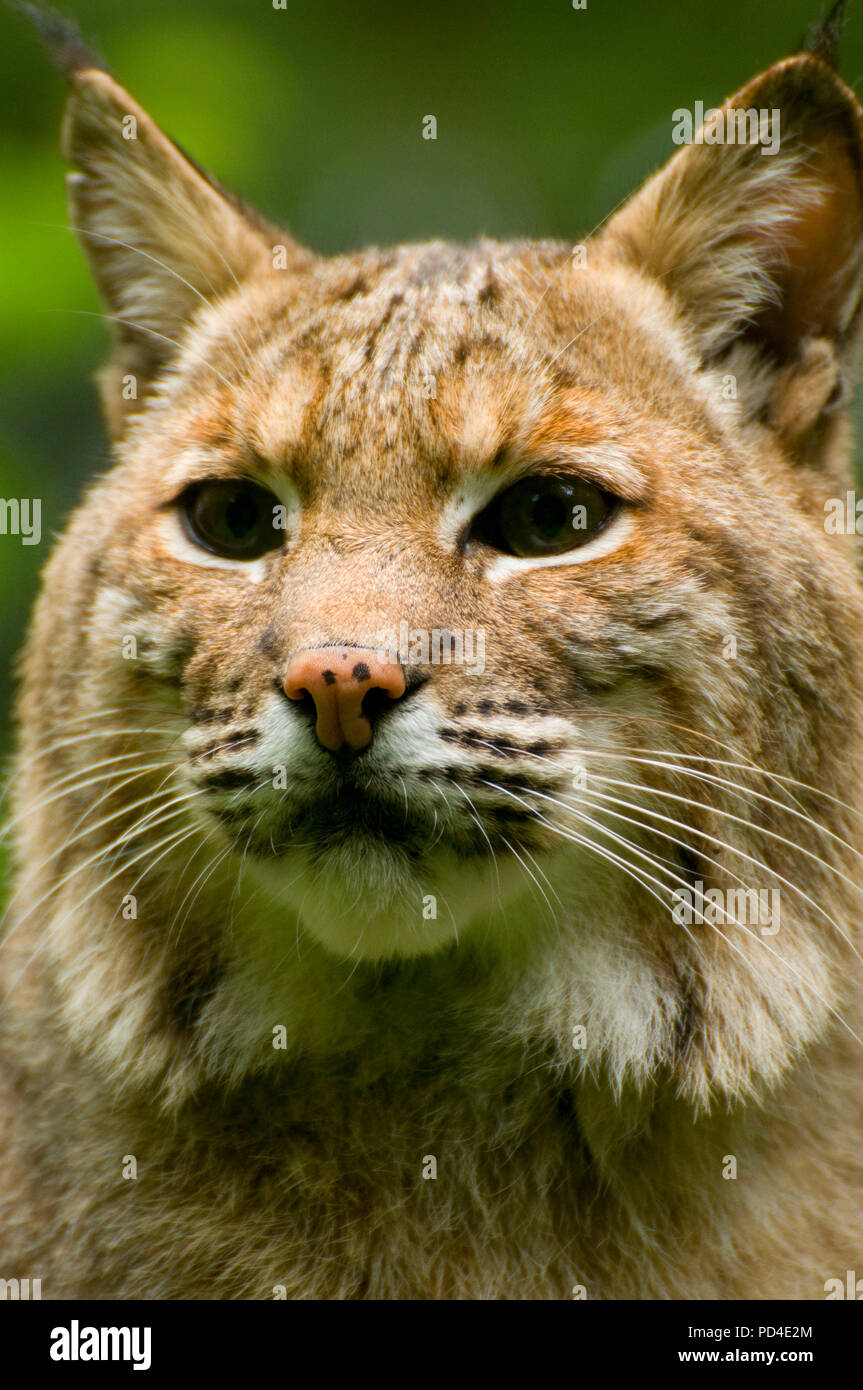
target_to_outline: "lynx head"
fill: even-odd
[[[825,507],[851,487],[847,409],[860,316],[863,215],[860,106],[822,57],[808,52],[778,64],[736,93],[607,224],[583,242],[431,243],[324,258],[302,248],[205,177],[107,73],[75,50],[64,134],[72,217],[114,329],[114,354],[100,381],[115,462],[88,494],[50,564],[26,663],[23,721],[24,784],[46,808],[25,818],[22,856],[91,864],[66,907],[93,881],[96,901],[148,896],[165,910],[114,921],[154,982],[164,960],[260,956],[275,972],[297,950],[360,964],[472,948],[546,959],[563,994],[575,980],[623,1075],[669,1061],[692,1092],[776,1074],[837,1007],[848,917],[845,857],[860,753],[863,614],[853,541],[825,529]],[[781,891],[781,929],[772,934],[738,910],[709,922],[674,912],[675,893]],[[57,777],[70,779],[66,798],[47,802]],[[774,150],[761,139],[766,119],[779,123]]]

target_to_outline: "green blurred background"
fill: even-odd
[[[369,0],[289,0],[285,11],[266,0],[71,0],[59,7],[74,17],[130,91],[205,167],[307,243],[325,252],[412,238],[528,235],[578,237],[593,228],[645,174],[671,152],[671,114],[674,107],[716,103],[756,71],[790,52],[818,13],[817,0],[731,0],[697,9],[667,0],[588,0],[586,10],[574,10],[571,0],[442,0],[414,4]],[[0,497],[42,497],[42,544],[27,548],[14,536],[0,537],[0,756],[9,745],[10,666],[21,641],[42,560],[87,477],[106,466],[106,452],[91,378],[106,349],[106,325],[88,314],[100,309],[77,244],[67,230],[58,137],[65,88],[24,18],[0,5]],[[842,71],[851,83],[863,83],[863,0],[858,0],[844,34]],[[422,117],[437,116],[438,140],[421,139]]]

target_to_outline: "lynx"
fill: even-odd
[[[854,530],[825,528],[825,513],[853,487],[849,414],[863,279],[863,128],[858,100],[836,74],[832,28],[737,91],[604,225],[580,241],[432,242],[325,258],[303,248],[204,175],[56,18],[42,21],[71,86],[63,134],[72,218],[113,327],[113,354],[100,379],[113,466],[92,485],[49,559],[23,657],[11,825],[16,867],[2,952],[0,1268],[8,1278],[41,1277],[43,1298],[818,1299],[861,1260],[863,603]],[[719,136],[750,111],[768,113],[778,142]]]

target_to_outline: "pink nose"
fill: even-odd
[[[361,749],[372,741],[372,727],[368,714],[363,712],[363,701],[370,690],[380,690],[393,701],[401,697],[407,687],[401,664],[387,660],[374,649],[347,647],[325,647],[300,651],[291,659],[284,677],[283,688],[289,699],[300,700],[308,696],[314,703],[317,712],[316,735],[323,747],[334,752],[346,745],[352,749]]]

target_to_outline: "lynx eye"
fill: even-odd
[[[243,480],[214,480],[193,485],[180,499],[181,512],[189,535],[200,546],[222,557],[251,560],[282,546],[283,532],[274,526],[274,506],[278,505],[277,500],[267,489]]]
[[[525,478],[498,495],[474,523],[473,536],[503,552],[522,557],[541,557],[557,555],[582,546],[602,529],[619,507],[618,499],[597,485],[582,479],[565,479],[553,476],[537,477]]]

